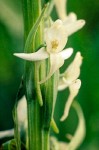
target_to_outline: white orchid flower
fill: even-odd
[[[77,20],[77,15],[74,13],[72,12],[68,14],[70,15],[67,15],[66,6],[67,0],[54,0],[54,1],[56,8],[58,14],[60,19],[62,20],[65,27],[67,31],[68,36],[69,36],[80,29],[85,25],[85,21],[81,19],[79,20]]]
[[[64,60],[70,57],[73,52],[73,49],[72,48],[64,49],[65,46],[67,42],[67,36],[68,38],[67,34],[66,29],[64,26],[62,21],[60,20],[56,20],[52,25],[51,27],[46,29],[45,32],[45,38],[46,48],[44,47],[40,48],[37,52],[28,54],[24,53],[15,53],[14,55],[23,59],[31,61],[38,61],[43,60],[49,58],[50,58],[50,69],[49,73],[45,79],[40,82],[41,83],[43,83],[51,77],[64,63]]]
[[[78,78],[75,82],[74,80],[74,84],[73,82],[69,87],[70,94],[66,103],[65,106],[64,112],[60,120],[63,121],[68,117],[69,111],[72,103],[74,99],[77,95],[79,91],[81,84],[81,82]]]
[[[80,52],[77,52],[75,57],[73,61],[62,75],[60,75],[59,85],[58,86],[58,90],[63,90],[67,88],[69,86],[79,77],[80,73],[80,67],[82,63],[82,57]]]

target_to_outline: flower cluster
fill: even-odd
[[[67,59],[72,55],[74,50],[71,47],[67,48],[66,47],[67,42],[70,35],[71,35],[80,29],[85,25],[85,21],[81,19],[79,20],[77,19],[77,15],[73,12],[72,12],[67,15],[67,12],[65,7],[67,3],[67,0],[53,0],[50,2],[54,2],[55,7],[59,17],[60,18],[54,21],[53,21],[51,17],[47,17],[43,16],[46,14],[42,13],[41,14],[38,20],[39,20],[38,26],[33,25],[37,27],[32,29],[37,30],[41,20],[41,18],[45,19],[44,22],[44,34],[43,32],[44,41],[41,46],[39,44],[40,49],[32,50],[35,52],[31,53],[14,53],[14,55],[18,57],[27,61],[40,62],[34,64],[40,64],[37,66],[41,65],[43,60],[48,60],[50,64],[49,66],[46,62],[48,61],[43,62],[47,64],[45,68],[47,76],[45,74],[43,79],[39,74],[41,73],[39,67],[35,67],[39,71],[35,73],[36,77],[37,73],[40,78],[38,77],[34,79],[37,80],[34,84],[35,91],[38,102],[39,100],[40,107],[43,106],[42,116],[44,112],[44,117],[40,117],[45,119],[42,124],[43,124],[42,130],[43,132],[44,128],[49,130],[49,126],[53,126],[52,127],[56,133],[58,133],[58,129],[53,117],[53,106],[55,102],[53,99],[55,99],[57,94],[57,90],[60,91],[64,90],[68,88],[69,90],[69,95],[67,100],[65,106],[62,117],[61,117],[60,121],[64,121],[68,116],[71,105],[74,99],[77,95],[81,86],[81,81],[79,78],[80,73],[80,69],[82,62],[82,57],[80,52],[77,52],[74,58],[74,59],[64,72],[65,73],[60,73],[58,77],[58,71],[63,65],[66,59]],[[69,134],[70,139],[70,143],[62,142],[58,142],[56,138],[51,137],[50,140],[50,145],[51,149],[52,149],[63,150],[66,148],[68,150],[72,149],[76,149],[77,147],[82,141],[85,135],[85,126],[84,117],[81,108],[78,103],[74,102],[73,107],[77,114],[78,118],[78,125],[75,133],[74,136],[70,135]],[[31,87],[29,87],[29,94],[26,94],[21,98],[15,108],[15,120],[17,120],[15,132],[19,130],[21,132],[26,132],[26,141],[28,144],[28,138],[26,130],[29,129],[29,124],[28,119],[30,114],[28,116],[28,112],[30,113],[28,105],[27,100],[28,95],[32,95],[31,92]],[[12,130],[1,131],[0,134],[0,139],[2,139],[6,137],[13,137],[14,135],[14,129],[10,129]],[[57,76],[57,83],[52,83],[56,80],[54,80],[56,76],[53,76],[56,72]],[[44,83],[47,83],[44,86],[44,91],[45,93],[42,92],[43,86],[40,85]],[[28,46],[27,45],[24,49],[28,51]],[[47,87],[51,84],[53,84],[52,88]],[[34,39],[30,38],[26,41],[32,40],[31,41]],[[52,75],[54,79],[48,80],[52,77]],[[34,111],[36,110],[36,114],[38,109],[36,108]],[[32,121],[33,126],[33,122],[36,126],[36,123]],[[43,104],[43,97],[45,98]],[[28,45],[32,43],[30,42],[29,41]],[[35,36],[36,34],[36,30],[34,34]],[[49,82],[45,82],[49,80],[51,83]],[[27,90],[28,88],[27,84],[26,86]],[[37,119],[38,114],[35,118]],[[51,93],[52,91],[52,96],[51,95],[50,97]],[[45,126],[46,121],[47,125]],[[46,142],[44,141],[43,145]],[[54,94],[53,94],[55,91],[56,93]],[[32,117],[33,113],[31,113]],[[29,141],[33,142],[32,140]],[[50,98],[50,103],[49,101]],[[30,101],[29,104],[30,106]],[[39,110],[38,113],[40,112]],[[32,120],[31,118],[30,121]]]
[[[35,52],[33,53],[14,53],[14,55],[20,58],[28,61],[41,62],[44,60],[49,59],[50,65],[50,67],[49,72],[45,78],[37,82],[40,84],[44,83],[53,76],[55,72],[62,66],[63,66],[65,60],[69,58],[72,54],[73,52],[73,48],[65,48],[66,45],[69,37],[71,35],[83,27],[85,23],[85,21],[81,19],[79,20],[77,20],[77,18],[76,14],[72,12],[67,15],[67,13],[65,7],[67,1],[65,0],[54,0],[54,3],[56,7],[57,12],[60,18],[55,21],[53,21],[50,17],[51,23],[47,26],[46,24],[48,23],[45,23],[44,35],[44,43],[42,43],[43,46]],[[81,85],[81,81],[79,78],[80,73],[80,69],[82,62],[82,57],[80,52],[77,52],[73,61],[67,68],[65,72],[59,75],[59,79],[58,88],[59,91],[69,88],[69,92],[70,92],[69,96],[66,102],[64,111],[62,116],[60,120],[63,121],[67,118],[69,113],[70,107],[74,99],[77,95],[79,91]]]
[[[73,51],[73,48],[69,48],[65,49],[63,48],[65,47],[69,36],[75,32],[80,29],[84,26],[85,22],[84,20],[77,20],[77,17],[75,13],[71,13],[67,16],[65,11],[65,7],[66,0],[61,1],[59,0],[54,0],[58,14],[59,14],[60,19],[56,20],[54,23],[52,20],[52,23],[50,27],[46,27],[45,30],[44,34],[46,47],[44,47],[40,48],[37,52],[31,53],[15,53],[14,55],[23,59],[30,61],[41,61],[45,59],[50,58],[50,69],[49,73],[46,78],[42,81],[39,82],[42,83],[43,83],[51,77],[55,72],[56,71],[64,64],[64,60],[68,58],[72,55]]]
[[[68,59],[72,54],[73,52],[73,48],[69,48],[65,49],[63,48],[65,47],[69,36],[83,27],[85,23],[85,21],[81,19],[77,21],[77,17],[75,13],[71,12],[68,16],[65,10],[65,8],[66,0],[54,0],[55,5],[60,19],[59,19],[55,21],[51,21],[51,23],[50,27],[46,27],[44,33],[45,45],[47,46],[43,47],[42,47],[37,51],[33,53],[15,53],[14,55],[21,58],[25,60],[32,61],[41,61],[45,59],[50,59],[50,70],[48,74],[43,80],[39,81],[40,84],[46,82],[60,67],[64,64],[64,60]],[[70,93],[70,95],[66,104],[64,114],[61,120],[64,120],[68,115],[69,109],[72,102],[74,98],[77,94],[81,85],[81,83],[80,79],[78,79],[80,72],[80,67],[82,62],[82,58],[80,52],[78,52],[75,57],[74,60],[62,75],[60,75],[58,90],[62,90],[68,87],[69,87]]]

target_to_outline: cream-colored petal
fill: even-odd
[[[68,150],[70,149],[67,149],[68,143],[64,142],[59,142],[59,150]]]
[[[2,139],[6,137],[13,137],[14,135],[14,129],[9,129],[11,130],[0,131],[0,139]]]
[[[61,78],[59,79],[58,90],[61,91],[67,88],[68,86],[69,85],[65,83],[63,79],[64,78]]]
[[[79,20],[72,23],[68,24],[67,25],[64,21],[64,25],[66,29],[66,31],[68,35],[69,36],[80,29],[85,25],[85,21],[83,20]]]
[[[75,57],[73,61],[68,67],[64,73],[64,78],[65,78],[64,82],[65,80],[72,83],[74,81],[79,77],[80,73],[80,67],[82,63],[82,57],[80,52],[77,52]]]
[[[75,22],[77,20],[77,16],[74,12],[70,12],[68,16],[68,19],[69,17],[71,22]]]
[[[18,123],[20,127],[23,126],[26,128],[27,126],[27,106],[26,97],[24,96],[19,100],[17,108],[18,119]]]
[[[75,97],[78,93],[81,85],[81,82],[78,78],[74,83],[69,86],[70,94],[66,103],[65,106],[64,112],[60,120],[63,121],[68,117],[69,111],[72,103]]]
[[[74,22],[77,21],[77,15],[75,13],[71,12],[66,18],[67,19],[63,20],[63,24],[68,25],[69,25]]]
[[[76,80],[69,86],[70,94],[71,95],[73,96],[71,97],[75,97],[78,93],[81,86],[81,81],[82,80],[78,79]]]
[[[59,80],[58,90],[60,91],[63,90],[68,87],[70,83],[69,83],[68,79],[67,81],[64,77],[61,77]],[[71,48],[67,48],[69,49],[66,49],[60,52],[61,56],[65,59],[64,60],[68,58],[72,55],[73,51],[73,49]]]
[[[58,19],[54,22],[53,23],[51,27],[51,29],[53,29],[57,28],[57,29],[63,25],[63,23],[61,19]]]
[[[55,21],[51,27],[46,29],[45,32],[45,40],[47,47],[47,52],[51,54],[52,53],[56,53],[62,51],[65,46],[67,42],[67,38],[68,39],[66,30],[65,26],[64,26],[62,21],[58,19],[58,20]]]
[[[60,54],[60,53],[56,54],[50,54],[50,69],[49,73],[46,78],[39,82],[41,84],[45,82],[47,80],[60,68],[64,63],[64,59],[63,58]]]
[[[66,6],[67,0],[54,0],[56,8],[59,18],[63,20],[66,19]]]
[[[68,80],[67,80],[63,77],[62,76],[59,80],[58,90],[61,91],[67,88],[72,82]]]
[[[38,61],[46,59],[50,56],[49,55],[43,46],[42,48],[40,48],[37,52],[31,53],[14,53],[14,55],[25,60],[32,61]]]
[[[80,52],[77,52],[75,57],[73,61],[62,75],[60,76],[58,88],[59,91],[63,90],[69,86],[79,77],[80,73],[80,67],[82,63],[82,57]]]
[[[69,58],[72,54],[73,52],[73,48],[68,48],[66,49],[65,49],[62,51],[60,53],[64,60]]]

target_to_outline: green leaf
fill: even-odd
[[[46,10],[45,17],[44,15],[45,20],[48,19],[48,18],[50,15],[53,9],[54,5],[54,0],[50,0],[49,4]]]
[[[33,41],[35,38],[36,33],[41,21],[45,14],[45,11],[48,5],[44,5],[46,6],[44,7],[41,14],[38,18],[36,22],[32,28],[31,29],[29,33],[26,41],[24,50],[26,51],[30,48],[33,43]]]
[[[44,101],[44,118],[43,127],[48,130],[49,130],[53,116],[55,104],[56,102],[57,93],[58,83],[58,76],[59,72],[57,70],[52,77],[48,80],[47,80],[46,84],[46,88],[44,92],[43,90],[44,96],[45,94]]]
[[[16,150],[17,146],[16,148],[16,141],[17,140],[13,139],[9,141],[8,141],[3,144],[2,145],[2,150]],[[26,150],[26,149],[23,143],[21,143],[21,150]]]

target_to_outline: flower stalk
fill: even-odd
[[[42,135],[41,128],[42,124],[41,107],[38,102],[38,96],[34,93],[37,93],[38,81],[37,79],[39,78],[39,73],[37,69],[39,64],[31,62],[26,62],[25,67],[24,83],[26,88],[26,92],[27,106],[28,126],[28,149],[31,150],[38,149],[36,150],[41,150],[42,144]],[[24,20],[24,32],[25,42],[32,27],[36,22],[41,13],[41,1],[39,0],[23,0],[23,4]],[[40,25],[37,31],[37,33],[35,37],[35,41],[33,40],[31,45],[27,47],[29,48],[24,50],[26,51],[24,52],[30,53],[28,52],[33,52],[40,44],[41,46],[42,40],[42,35],[41,30],[42,32],[42,26]]]
[[[49,59],[47,60],[43,60],[42,62],[38,61],[32,62],[27,62],[26,60],[25,69],[24,82],[26,90],[27,107],[28,125],[28,149],[30,150],[34,149],[41,150],[49,150],[50,146],[49,145],[49,132],[51,124],[51,122],[53,114],[53,108],[55,103],[57,92],[57,88],[54,86],[58,86],[58,82],[56,85],[56,81],[58,81],[55,75],[54,75],[45,83],[41,85],[39,81],[44,79],[48,73],[50,69],[49,70],[50,66]],[[32,52],[32,53],[36,51],[38,47],[44,43],[43,38],[44,40],[43,36],[42,31],[43,33],[43,27],[41,19],[42,19],[44,12],[44,8],[41,13],[41,1],[33,1],[33,3],[24,3],[27,5],[27,14],[24,15],[26,16],[30,12],[30,8],[31,8],[34,15],[35,14],[34,18],[31,22],[29,19],[32,19],[30,16],[29,18],[27,23],[25,19],[24,23],[26,24],[25,31],[26,31],[25,36],[27,36],[25,47],[25,52],[29,53]],[[30,30],[29,34],[28,35],[26,29]],[[30,29],[30,25],[32,21],[33,29],[32,26]],[[32,9],[31,7],[31,5],[29,8],[29,4],[30,4],[34,7]],[[56,74],[58,74],[58,72],[54,73]],[[37,16],[37,11],[38,13],[39,11],[38,15]],[[23,18],[26,19],[26,18],[27,17]],[[25,10],[24,11],[26,14]]]

